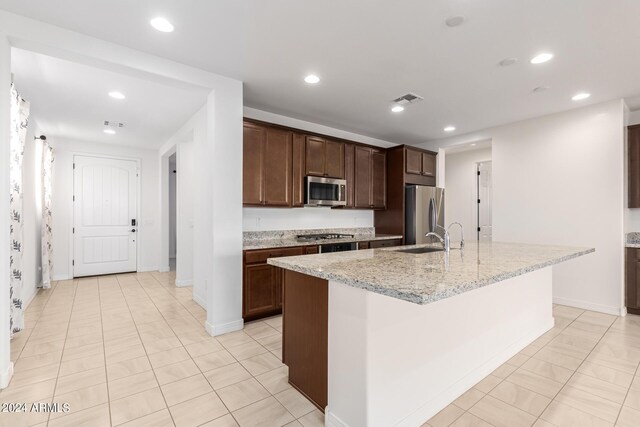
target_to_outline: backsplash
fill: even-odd
[[[640,232],[631,232],[626,234],[626,243],[629,244],[640,244]]]
[[[341,234],[351,234],[356,235],[371,234],[375,234],[375,227],[357,227],[355,228],[334,228],[312,229],[290,230],[278,230],[256,231],[247,231],[243,232],[243,238],[245,241],[278,239],[285,239],[294,238],[299,235],[330,233]]]
[[[373,211],[369,210],[319,208],[310,207],[290,209],[286,208],[254,208],[244,207],[243,212],[243,231],[293,230],[343,228],[373,227]]]

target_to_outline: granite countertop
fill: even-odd
[[[420,254],[414,254],[397,252],[398,248],[387,248],[268,259],[268,264],[324,279],[336,281],[355,287],[418,304],[427,304],[581,256],[596,251],[592,248],[585,248],[509,243],[480,243],[472,242],[467,244],[464,250],[452,249],[448,256],[442,251]],[[401,248],[422,247],[431,245],[414,245]]]
[[[274,239],[259,239],[253,240],[245,239],[243,242],[243,250],[249,250],[286,247],[305,246],[310,246],[322,244],[347,243],[378,240],[401,239],[404,237],[400,235],[378,234],[354,234],[354,238],[345,238],[320,241],[302,241],[298,240],[294,237],[286,237]]]
[[[638,232],[631,232],[626,234],[626,242],[625,246],[629,248],[640,248],[640,233]]]

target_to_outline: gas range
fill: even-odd
[[[296,240],[303,241],[322,241],[347,238],[353,238],[355,235],[351,234],[327,233],[319,234],[298,235]]]

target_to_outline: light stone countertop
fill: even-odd
[[[318,241],[302,241],[298,240],[294,237],[286,237],[274,239],[263,239],[249,240],[245,239],[243,242],[243,250],[250,250],[287,247],[306,246],[311,246],[324,244],[345,243],[380,240],[401,239],[404,237],[400,235],[376,234],[355,234],[353,238],[334,239]]]
[[[469,242],[464,250],[452,249],[448,257],[443,251],[420,254],[401,253],[396,250],[430,245],[419,245],[279,258],[268,259],[269,264],[320,278],[337,282],[418,304],[427,304],[552,265],[594,252],[594,248],[586,248],[508,243],[483,243]],[[457,242],[451,244],[456,247]]]

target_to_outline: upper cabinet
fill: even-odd
[[[628,126],[628,208],[640,208],[640,125]]]
[[[354,156],[354,183],[353,187],[354,199],[354,208],[384,209],[386,202],[386,155],[384,151],[362,146],[356,146]]]
[[[307,136],[306,141],[306,175],[344,179],[344,171],[345,143],[334,141],[316,136]]]
[[[251,206],[276,206],[287,207],[292,206],[292,166],[293,132],[250,123],[244,123],[243,162],[243,204]]]
[[[406,161],[405,170],[407,174],[423,175],[424,176],[435,177],[436,169],[436,157],[434,154],[408,148],[406,150]]]

